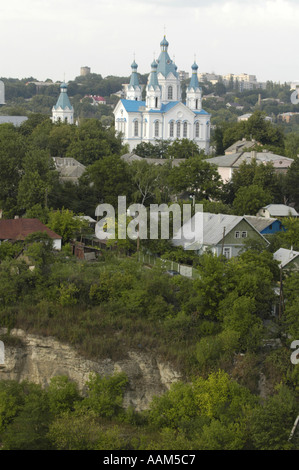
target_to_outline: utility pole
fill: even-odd
[[[222,244],[221,255],[223,255],[224,251],[224,241],[226,228],[224,226],[223,233]]]
[[[279,308],[279,319],[280,321],[283,313],[284,302],[283,295],[283,275],[282,268],[280,268],[280,291]]]

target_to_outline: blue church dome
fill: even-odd
[[[169,45],[168,41],[167,40],[165,34],[164,37],[162,41],[160,42],[160,46],[164,49],[168,47]]]

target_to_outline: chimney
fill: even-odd
[[[253,159],[251,160],[256,159],[256,154],[258,153],[254,150],[252,151],[251,152],[251,159]]]

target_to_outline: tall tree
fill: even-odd
[[[7,217],[12,217],[17,214],[17,203],[18,187],[22,172],[22,161],[25,155],[27,146],[26,139],[16,130],[12,124],[1,124],[0,127],[0,207],[4,212]]]
[[[118,200],[118,196],[126,196],[130,201],[133,187],[132,186],[131,175],[129,165],[116,155],[112,155],[110,156],[105,156],[88,167],[87,172],[87,177],[92,185],[98,200],[96,201],[111,204],[116,207]]]
[[[191,194],[195,196],[197,200],[213,198],[219,196],[222,185],[221,179],[215,166],[211,165],[207,161],[200,157],[189,157],[186,161],[180,163],[180,165],[172,168],[169,177],[169,182],[174,191],[177,192],[187,191]]]
[[[49,152],[45,150],[32,150],[27,153],[22,164],[22,170],[23,174],[18,189],[18,203],[20,208],[25,209],[29,209],[38,204],[44,207],[48,207],[48,198],[58,181],[58,173],[55,169],[53,161],[49,154]]]

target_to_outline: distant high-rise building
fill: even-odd
[[[91,73],[91,71],[90,67],[86,66],[82,67],[80,69],[80,74],[81,76],[85,76]]]
[[[185,71],[181,70],[178,71],[179,77],[179,78],[181,81],[188,80],[189,78],[189,73]]]

